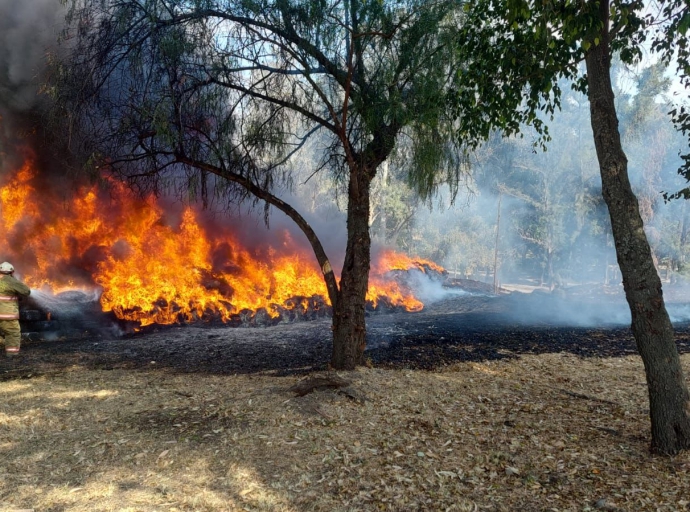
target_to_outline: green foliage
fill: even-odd
[[[543,112],[550,117],[560,105],[561,92],[557,79],[573,75],[576,69],[574,44],[566,38],[556,36],[557,27],[551,26],[551,20],[540,14],[542,4],[534,5],[527,2],[480,0],[466,9],[467,18],[460,30],[464,43],[458,47],[460,58],[466,64],[455,78],[456,94],[450,99],[458,115],[457,137],[470,143],[474,147],[497,129],[509,136],[518,133],[523,124],[534,126],[539,138],[537,144],[542,145],[549,140],[548,128],[539,114]]]
[[[440,180],[434,175],[444,172],[444,179],[456,183],[463,149],[453,137],[455,120],[448,97],[462,63],[456,48],[463,42],[457,28],[463,17],[460,0],[387,2],[383,1],[197,0],[151,0],[142,3],[134,0],[73,0],[68,18],[73,34],[68,60],[56,60],[52,80],[46,87],[74,122],[73,129],[85,153],[108,155],[109,166],[118,173],[155,186],[160,174],[175,174],[183,167],[175,163],[182,157],[249,176],[263,186],[288,177],[279,170],[306,139],[321,131],[325,149],[315,167],[345,171],[355,164],[367,169],[371,180],[379,164],[390,155],[402,130],[417,143],[408,167],[412,179],[425,194]],[[183,173],[206,172],[185,167]],[[265,171],[259,179],[259,166]]]
[[[466,6],[467,20],[462,29],[468,43],[459,50],[466,53],[467,67],[454,104],[460,110],[483,103],[487,110],[478,119],[468,116],[460,124],[459,137],[479,133],[485,138],[493,127],[498,127],[508,135],[519,132],[521,124],[533,125],[539,137],[535,143],[543,147],[549,140],[548,129],[543,118],[537,115],[540,111],[550,114],[560,106],[561,91],[557,85],[558,78],[577,78],[577,65],[588,51],[602,43],[600,36],[603,20],[599,2],[511,0],[482,0]],[[675,59],[679,78],[686,87],[690,86],[690,46],[688,36],[690,25],[690,7],[685,0],[666,0],[647,6],[643,0],[622,1],[609,1],[610,49],[625,64],[639,64],[646,43],[650,40],[653,53],[661,59],[661,65],[670,65]],[[690,113],[685,100],[672,107],[669,113],[679,131],[690,139]],[[690,182],[690,155],[683,153],[679,174]],[[690,187],[685,187],[675,192],[663,194],[666,199],[682,197],[690,200]],[[579,77],[572,86],[580,92],[586,93],[586,77]],[[515,108],[513,116],[504,114]]]

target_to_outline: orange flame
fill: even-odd
[[[7,259],[12,258],[21,270],[24,281],[34,288],[48,288],[54,292],[97,285],[102,288],[101,303],[103,311],[112,311],[118,318],[137,322],[142,326],[154,323],[163,324],[197,320],[209,317],[225,320],[245,309],[255,311],[263,307],[271,316],[278,316],[280,308],[289,308],[319,295],[328,303],[326,287],[320,270],[311,253],[298,248],[287,232],[281,234],[282,247],[253,252],[241,246],[233,234],[226,232],[207,232],[194,208],[185,208],[177,222],[168,220],[162,206],[152,197],[145,201],[134,198],[122,184],[113,183],[109,199],[95,187],[83,188],[69,200],[60,203],[49,193],[40,193],[34,186],[36,172],[28,159],[24,166],[15,172],[10,182],[0,188],[0,250]],[[388,250],[373,264],[367,298],[375,305],[384,299],[390,305],[418,312],[424,305],[395,281],[385,276],[389,270],[427,267],[442,272],[441,268],[430,262],[415,260]]]
[[[395,252],[391,250],[387,250],[382,252],[379,256],[376,267],[378,273],[382,273],[394,270],[401,270],[405,271],[413,269],[419,270],[425,274],[428,270],[432,270],[440,274],[445,274],[445,269],[428,260],[417,258],[412,258],[404,254]]]

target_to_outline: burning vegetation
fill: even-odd
[[[100,304],[104,312],[112,312],[117,319],[140,326],[205,321],[240,322],[256,315],[270,319],[322,316],[330,307],[323,277],[310,251],[299,246],[287,231],[280,232],[275,243],[251,248],[244,246],[232,230],[232,224],[222,226],[208,221],[200,210],[191,206],[175,210],[153,196],[144,199],[136,198],[121,182],[110,182],[108,187],[85,186],[66,196],[38,188],[33,158],[29,158],[0,185],[0,243],[7,258],[19,263],[23,279],[34,289],[56,293],[77,289],[101,289]],[[416,298],[400,275],[412,269],[441,276],[445,270],[429,261],[416,260],[392,251],[382,251],[373,262],[367,299],[370,309],[384,307],[419,312],[424,304]]]

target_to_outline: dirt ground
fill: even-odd
[[[417,314],[372,315],[368,320],[369,367],[337,374],[352,383],[346,388],[327,388],[299,398],[289,387],[316,375],[327,375],[330,331],[328,319],[263,328],[172,327],[114,339],[94,333],[78,338],[25,343],[20,359],[0,359],[0,511],[312,511],[480,511],[690,510],[690,452],[669,458],[649,455],[648,406],[643,368],[628,329],[614,323],[603,328],[561,321],[554,298],[520,297],[483,298],[462,296],[443,301]],[[690,325],[677,323],[677,339],[686,374],[690,376]],[[584,318],[603,311],[600,307],[568,305]]]

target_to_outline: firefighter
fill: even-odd
[[[0,263],[0,337],[4,337],[5,345],[5,355],[12,356],[18,355],[20,350],[21,334],[19,319],[19,308],[18,301],[20,297],[25,297],[29,296],[30,290],[25,284],[13,277],[14,269],[13,265],[7,262]]]

